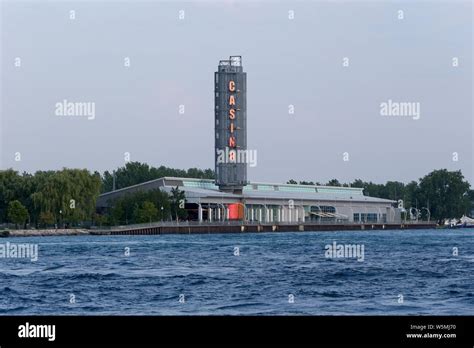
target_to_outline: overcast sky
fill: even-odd
[[[251,181],[284,182],[290,178],[325,182],[334,177],[344,182],[358,178],[380,182],[389,180],[410,181],[439,168],[460,169],[474,185],[472,86],[473,12],[471,1],[420,2],[406,1],[380,1],[220,2],[93,2],[51,1],[45,2],[3,1],[1,21],[1,166],[28,172],[66,167],[105,171],[124,165],[124,153],[129,152],[132,160],[179,168],[214,168],[214,121],[213,74],[220,59],[227,59],[229,55],[242,55],[248,90],[248,147],[257,151],[257,167],[249,168],[248,177]],[[64,101],[95,103],[95,118],[55,115],[56,103]],[[387,101],[420,103],[420,117],[381,115],[380,104]],[[130,67],[124,66],[126,56],[130,58]],[[179,113],[179,105],[184,105],[184,114]],[[294,105],[294,114],[289,113],[289,105]],[[350,66],[342,66],[346,56]]]

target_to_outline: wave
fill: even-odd
[[[215,310],[219,310],[238,309],[252,307],[265,306],[268,304],[261,302],[249,302],[247,303],[241,303],[237,304],[220,306],[215,308]]]
[[[48,271],[64,268],[64,265],[54,265],[56,266],[51,266],[46,268],[40,271],[43,271],[41,272]]]

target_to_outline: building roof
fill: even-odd
[[[312,185],[288,184],[281,184],[257,182],[250,182],[243,190],[243,194],[237,194],[219,191],[213,179],[182,178],[176,177],[164,177],[158,179],[146,182],[121,189],[105,193],[99,196],[98,205],[101,206],[108,205],[107,201],[118,197],[129,192],[159,188],[169,192],[172,188],[177,186],[184,191],[188,200],[194,201],[203,199],[234,200],[242,199],[269,200],[294,200],[296,204],[297,200],[313,201],[343,201],[352,202],[385,203],[390,204],[396,201],[366,196],[364,196],[362,188],[343,187]]]

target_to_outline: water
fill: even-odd
[[[95,236],[8,238],[0,239],[0,243],[39,243],[39,260],[33,263],[28,259],[0,259],[0,315],[70,315],[74,314],[93,315],[281,315],[289,314],[302,315],[406,315],[410,314],[451,315],[474,314],[474,230],[414,230],[410,231],[323,232],[201,235],[131,236]],[[325,246],[334,242],[341,244],[364,244],[364,261],[360,262],[353,258],[330,259],[325,257]],[[459,255],[453,256],[453,247],[458,247]],[[294,294],[294,303],[289,302],[289,294]],[[179,302],[180,294],[184,294],[184,303]],[[241,256],[234,256],[237,246]],[[127,247],[131,255],[124,256]],[[75,303],[70,301],[74,295]]]

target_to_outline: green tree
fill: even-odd
[[[339,187],[342,186],[340,182],[336,179],[331,179],[327,184],[327,186],[335,186]]]
[[[171,189],[170,200],[171,206],[171,210],[172,218],[178,221],[179,219],[183,219],[187,218],[187,212],[185,209],[185,192],[180,190],[178,186],[176,187]]]
[[[22,225],[25,224],[29,216],[27,208],[19,201],[18,200],[14,200],[9,203],[8,208],[8,217],[11,222],[15,223],[16,227],[17,229],[18,225]]]
[[[140,207],[136,207],[134,214],[138,223],[142,223],[156,221],[156,220],[158,216],[158,210],[155,205],[155,204],[149,201],[143,201]]]
[[[418,201],[419,201],[420,189],[418,185],[418,182],[414,181],[412,181],[406,185],[404,189],[404,193],[402,199],[404,203],[404,208],[408,209],[408,208],[416,206]]]
[[[405,191],[405,186],[403,183],[395,181],[389,181],[384,185],[380,188],[381,199],[382,198],[399,201],[397,200],[402,199],[403,199]]]
[[[23,199],[21,191],[22,191],[23,182],[22,178],[18,173],[18,172],[11,169],[0,171],[0,222],[4,222],[8,220],[8,214],[7,210],[10,202],[14,200],[18,200],[20,201]]]
[[[55,219],[54,215],[50,212],[41,212],[39,215],[39,223],[46,227],[46,226],[54,224],[55,220]]]
[[[462,215],[467,213],[471,204],[469,197],[470,185],[464,178],[460,170],[451,172],[445,169],[440,170],[436,170],[421,178],[419,183],[418,208],[429,206],[432,217],[440,222],[444,219],[449,218],[458,218]]]
[[[31,194],[31,199],[35,210],[38,216],[38,220],[41,212],[51,212],[57,222],[68,224],[78,224],[79,222],[92,220],[93,215],[96,209],[96,200],[99,194],[101,182],[99,173],[92,174],[88,171],[84,169],[65,169],[58,171],[36,172],[34,176],[34,193]]]
[[[143,221],[143,217],[140,212],[143,207],[143,202],[147,201],[152,202],[157,209],[157,220],[164,220],[170,215],[170,201],[167,193],[155,188],[154,190],[144,191],[138,191],[126,194],[110,202],[111,208],[107,220],[111,225],[132,224],[144,222],[150,222],[148,221]]]
[[[108,171],[104,172],[102,179],[102,185],[101,192],[107,192],[112,191],[114,182],[115,180],[115,189],[118,189],[134,185],[164,177],[188,177],[208,179],[214,179],[214,171],[210,169],[203,170],[196,168],[191,168],[187,170],[168,168],[164,166],[157,167],[152,167],[145,163],[135,162],[129,162],[123,167],[121,167],[111,173]]]

